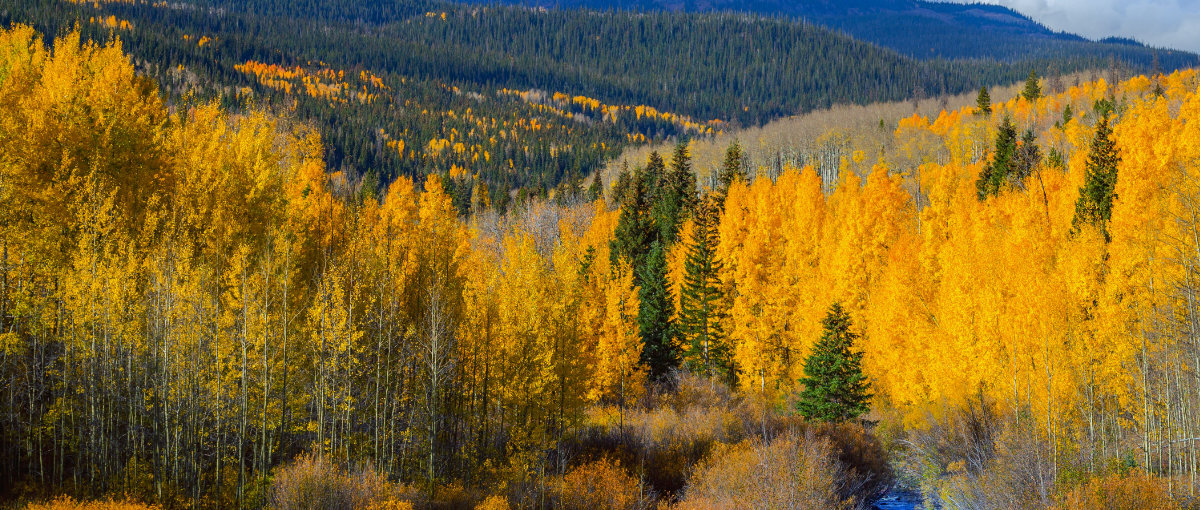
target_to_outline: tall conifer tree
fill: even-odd
[[[657,238],[657,225],[650,211],[652,203],[652,196],[649,189],[651,176],[648,170],[638,171],[630,180],[628,188],[623,194],[624,198],[621,204],[621,214],[610,247],[610,257],[614,265],[620,260],[626,260],[633,269],[636,278],[637,272],[644,264],[651,245]]]
[[[747,178],[745,153],[738,142],[734,141],[728,147],[719,173],[716,194],[716,199],[721,210],[724,211],[724,205],[729,189],[734,182],[743,181]]]
[[[996,136],[995,149],[991,159],[981,172],[976,183],[978,198],[983,201],[990,196],[998,194],[1008,180],[1013,168],[1017,145],[1017,131],[1010,118],[1005,116]]]
[[[1031,70],[1029,75],[1026,81],[1021,95],[1028,101],[1034,101],[1042,96],[1042,92],[1038,76],[1036,72]]]
[[[663,174],[654,205],[654,216],[660,229],[659,238],[664,245],[673,244],[676,240],[680,226],[691,213],[697,201],[696,188],[696,179],[691,167],[691,159],[686,143],[681,142],[676,145],[670,166]]]
[[[651,248],[645,264],[640,271],[639,306],[638,321],[640,334],[643,342],[641,362],[647,367],[651,380],[659,381],[679,366],[679,356],[676,339],[674,299],[668,279],[665,252],[661,244],[656,241]]]
[[[992,108],[990,96],[988,89],[982,86],[977,97],[977,114],[989,114],[992,112]]]
[[[1104,234],[1106,240],[1111,239],[1107,229],[1112,213],[1113,202],[1116,197],[1115,187],[1118,176],[1118,169],[1121,159],[1112,136],[1109,116],[1105,114],[1098,124],[1087,158],[1085,182],[1080,191],[1072,224],[1072,230],[1077,233],[1083,224],[1092,224]]]
[[[694,225],[687,251],[684,282],[681,291],[679,326],[685,349],[684,360],[687,368],[712,380],[731,382],[734,374],[730,348],[724,323],[728,315],[728,304],[723,294],[720,278],[722,263],[717,256],[719,210],[711,198],[706,197],[697,208]]]
[[[858,334],[853,332],[851,319],[840,303],[834,303],[822,322],[823,335],[810,356],[805,360],[804,375],[799,381],[804,386],[796,409],[808,420],[838,423],[858,418],[870,410],[870,384],[861,368],[863,353],[851,351]]]

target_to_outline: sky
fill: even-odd
[[[1129,37],[1153,46],[1200,52],[1200,0],[975,0],[1007,6],[1022,13],[1054,30],[1070,32],[1094,39],[1112,36]],[[956,0],[963,4],[968,0]]]

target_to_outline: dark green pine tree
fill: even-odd
[[[858,418],[869,411],[871,398],[870,385],[861,368],[863,353],[852,351],[857,334],[852,331],[851,318],[839,303],[835,303],[822,321],[824,332],[812,353],[804,362],[804,376],[799,380],[803,387],[796,409],[808,420],[838,423]]]
[[[687,249],[684,281],[681,289],[679,323],[679,329],[684,349],[683,360],[687,369],[711,379],[731,384],[735,374],[726,332],[723,324],[727,317],[727,305],[719,276],[723,264],[716,255],[716,249],[719,242],[718,232],[719,210],[711,198],[706,198],[698,205],[695,216],[694,227]]]
[[[980,115],[992,113],[992,108],[990,95],[986,87],[981,87],[981,88],[977,97],[976,113]]]
[[[651,200],[657,200],[661,185],[666,176],[667,170],[664,160],[658,152],[654,150],[648,158],[646,167],[640,176],[645,182]]]
[[[1008,180],[1014,164],[1014,159],[1016,155],[1017,137],[1016,129],[1010,118],[1006,116],[1003,120],[996,137],[995,148],[992,158],[981,172],[976,183],[978,200],[984,200],[999,193],[1002,188]]]
[[[1027,101],[1034,101],[1042,96],[1042,92],[1039,81],[1039,78],[1036,72],[1031,70],[1029,75],[1025,83],[1024,88],[1021,94]]]
[[[724,203],[729,189],[735,182],[744,181],[747,177],[745,155],[739,143],[736,140],[729,145],[726,151],[725,157],[720,171],[718,175],[718,186],[716,192],[716,198],[721,209],[724,210]]]
[[[1013,164],[1013,171],[1010,176],[1010,180],[1013,185],[1021,189],[1025,189],[1025,181],[1037,168],[1040,164],[1042,160],[1042,156],[1040,148],[1037,142],[1036,136],[1032,129],[1027,129],[1022,137],[1020,146],[1017,148]]]
[[[695,207],[697,199],[696,190],[696,179],[691,167],[691,160],[686,144],[681,142],[676,145],[670,167],[662,176],[653,209],[655,219],[660,229],[659,238],[664,245],[672,245],[676,240],[679,228]]]
[[[586,198],[590,201],[594,201],[603,198],[603,185],[600,171],[595,171],[592,182],[587,190]]]
[[[629,170],[628,161],[623,161],[621,170],[612,186],[610,200],[619,207],[623,204],[632,186],[633,177]]]
[[[1086,173],[1084,185],[1080,189],[1080,195],[1076,203],[1076,209],[1072,224],[1072,231],[1077,234],[1083,225],[1088,224],[1095,226],[1103,233],[1106,241],[1110,240],[1110,235],[1107,229],[1108,224],[1111,219],[1113,201],[1116,197],[1115,188],[1118,176],[1118,168],[1121,158],[1113,140],[1109,117],[1106,113],[1100,120],[1090,147],[1086,165]]]
[[[656,241],[652,245],[644,266],[640,268],[638,278],[641,282],[639,289],[639,303],[638,320],[640,335],[643,341],[643,350],[641,354],[641,363],[647,367],[651,381],[661,381],[674,370],[679,367],[680,359],[676,339],[674,299],[668,278],[665,252],[660,243]]]
[[[628,187],[625,191],[620,207],[620,215],[613,239],[610,243],[610,259],[614,265],[623,260],[629,263],[637,281],[638,269],[642,267],[652,244],[658,236],[658,228],[650,211],[653,202],[650,190],[650,173],[644,170],[636,172],[629,182]]]

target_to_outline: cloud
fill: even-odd
[[[1200,52],[1200,0],[981,0],[987,3],[1003,5],[1016,10],[1053,29],[1077,34],[1093,39],[1098,39],[1111,36],[1129,37],[1154,46]]]

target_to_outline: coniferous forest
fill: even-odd
[[[1200,508],[1200,217],[1200,75],[1183,53],[1152,63],[1076,54],[1029,55],[1028,59],[917,60],[808,22],[744,14],[567,10],[430,2],[183,2],[14,0],[0,8],[0,340],[0,508],[67,509],[223,508],[868,509],[882,500],[912,508]],[[866,122],[827,125],[819,139],[848,148],[833,156],[763,162],[764,139],[738,139],[709,162],[699,148],[772,119],[855,103]],[[900,117],[874,102],[914,102]],[[947,95],[965,93],[971,104],[952,108]]]

